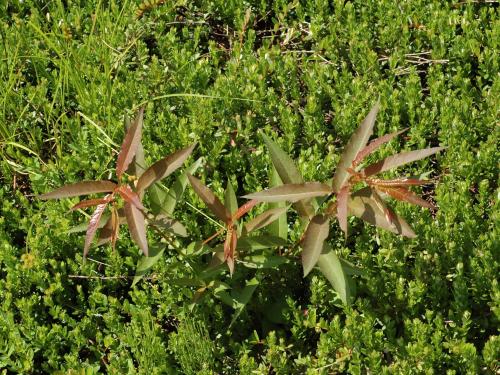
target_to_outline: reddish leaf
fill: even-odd
[[[231,220],[231,215],[225,207],[217,197],[213,193],[210,189],[203,184],[200,180],[190,174],[186,174],[194,190],[197,194],[204,202],[211,211],[221,220],[227,223]]]
[[[351,197],[348,202],[348,206],[349,214],[356,216],[371,224],[389,231],[411,238],[417,237],[414,232],[404,219],[391,211],[391,214],[393,218],[393,225],[389,224],[389,223],[384,212],[380,207],[373,196],[373,191],[370,187],[366,187],[351,194]]]
[[[111,210],[111,215],[110,219],[111,223],[111,244],[113,251],[115,248],[116,242],[118,238],[119,234],[120,219],[119,216],[118,211],[114,206]]]
[[[431,180],[422,180],[414,178],[403,178],[387,180],[370,178],[366,181],[371,185],[385,187],[395,187],[414,186],[425,185],[435,183]]]
[[[382,145],[388,142],[400,134],[408,130],[407,128],[400,131],[385,135],[376,139],[372,141],[358,153],[356,157],[353,161],[352,166],[355,167],[361,163],[365,157],[374,152],[378,148]]]
[[[337,196],[337,216],[339,223],[340,227],[347,237],[348,232],[347,217],[348,210],[347,205],[348,200],[349,196],[349,192],[350,186],[344,186],[339,192]]]
[[[106,243],[111,241],[114,234],[114,230],[113,225],[114,225],[112,215],[110,216],[100,231],[96,245],[96,246],[100,246]],[[119,219],[118,225],[126,223],[126,219],[124,215],[124,211],[121,207],[120,209],[116,210],[118,215],[118,221]],[[117,231],[117,237],[118,235],[118,228]]]
[[[256,205],[261,202],[255,200],[251,200],[247,202],[240,207],[238,209],[234,214],[233,216],[233,220],[237,220],[239,219],[247,213]]]
[[[353,161],[361,150],[364,148],[373,131],[373,127],[375,123],[376,116],[381,102],[378,100],[369,113],[357,129],[352,135],[348,143],[345,147],[337,167],[332,183],[332,188],[335,193],[339,192],[348,180],[349,176],[348,168],[351,167]]]
[[[232,275],[234,271],[234,264],[235,252],[237,244],[237,237],[236,228],[233,226],[227,233],[226,240],[224,244],[224,259],[227,263],[230,271],[231,276]]]
[[[266,190],[246,195],[243,197],[249,199],[254,199],[265,202],[272,202],[287,201],[294,202],[315,197],[327,195],[331,193],[331,188],[327,185],[317,182],[309,182],[301,184],[288,184],[279,186]]]
[[[436,153],[444,149],[444,147],[436,147],[424,149],[401,153],[394,155],[388,157],[383,160],[373,164],[367,167],[363,170],[365,176],[369,176],[383,172],[400,166],[411,162],[419,160]]]
[[[83,208],[94,206],[101,204],[109,203],[113,198],[111,195],[110,198],[92,199],[82,201],[74,205],[71,209],[71,211],[72,211]]]
[[[245,233],[249,233],[253,231],[264,227],[270,224],[279,218],[282,214],[286,212],[287,207],[279,207],[270,209],[259,215],[244,225],[244,229]]]
[[[133,124],[129,128],[123,141],[120,152],[117,159],[116,172],[118,179],[120,179],[122,174],[128,167],[135,155],[140,142],[142,130],[144,108],[142,107],[134,120]]]
[[[149,256],[145,225],[145,219],[142,213],[137,209],[135,205],[127,202],[124,207],[125,209],[125,214],[131,236],[134,241],[139,247],[143,252],[145,256]]]
[[[90,194],[108,192],[112,192],[117,185],[110,181],[82,181],[74,184],[66,185],[55,190],[51,192],[43,194],[38,197],[41,199],[55,199],[71,197]]]
[[[386,193],[395,199],[402,201],[404,201],[427,208],[433,208],[434,206],[430,203],[420,197],[406,188],[400,187],[382,187],[378,186],[377,189]]]
[[[394,226],[394,224],[395,218],[394,213],[385,203],[385,202],[375,189],[372,189],[372,196],[375,202],[384,213],[385,216],[388,223],[392,226]]]
[[[302,244],[302,261],[304,273],[304,278],[310,272],[317,262],[323,249],[323,245],[329,234],[329,221],[328,217],[320,215],[316,215],[311,220],[306,230]]]
[[[96,209],[92,215],[89,222],[88,228],[86,234],[83,255],[84,260],[87,255],[99,223],[101,217],[108,203],[104,203],[99,205],[98,205]]]
[[[179,150],[156,162],[143,173],[139,179],[137,185],[137,190],[140,195],[152,184],[166,177],[183,165],[184,161],[190,156],[196,144],[193,144],[183,149]]]
[[[137,209],[141,210],[145,210],[144,206],[143,206],[139,197],[138,194],[133,191],[132,190],[128,185],[122,185],[116,190],[125,201],[134,205]]]

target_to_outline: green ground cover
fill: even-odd
[[[500,98],[500,24],[498,2],[438,1],[269,1],[132,2],[128,1],[28,1],[0,3],[0,208],[0,373],[187,373],[299,374],[362,373],[496,374],[500,369],[500,308],[498,222],[498,153]],[[271,162],[259,130],[270,136],[295,159],[306,181],[325,181],[331,178],[345,143],[379,96],[382,104],[374,133],[380,135],[410,127],[406,134],[378,152],[378,157],[426,147],[447,146],[446,152],[400,169],[398,175],[418,175],[427,172],[440,179],[435,187],[422,189],[426,199],[432,196],[439,210],[431,211],[399,203],[396,210],[410,222],[419,237],[409,240],[350,219],[351,233],[346,242],[337,224],[331,227],[330,246],[364,272],[355,278],[358,292],[352,306],[345,306],[318,270],[303,278],[295,243],[301,233],[294,213],[289,214],[290,262],[277,268],[261,270],[237,267],[232,279],[225,273],[221,278],[246,306],[229,305],[212,289],[195,305],[190,304],[199,286],[188,283],[196,274],[185,259],[168,247],[146,278],[131,286],[141,254],[124,230],[115,252],[105,246],[91,250],[87,263],[82,262],[83,235],[66,232],[89,218],[68,209],[79,200],[39,201],[34,196],[81,179],[109,179],[124,132],[124,119],[146,104],[143,140],[148,164],[176,150],[198,141],[190,161],[204,158],[196,174],[221,197],[228,178],[239,196],[268,187]],[[201,240],[217,229],[202,202],[189,187],[173,215],[185,225],[193,239]],[[158,236],[150,232],[149,244],[161,243]],[[253,286],[251,298],[245,299],[245,285]],[[164,181],[169,187],[179,172]]]

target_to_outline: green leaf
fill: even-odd
[[[263,191],[245,195],[244,198],[257,200],[267,202],[272,202],[287,201],[294,202],[315,197],[327,195],[331,193],[331,188],[324,184],[317,182],[308,182],[301,184],[288,184],[279,186]]]
[[[445,147],[436,147],[424,149],[401,153],[394,155],[388,157],[367,167],[363,171],[365,176],[369,176],[383,172],[403,165],[408,163],[422,159],[443,150]]]
[[[43,194],[38,196],[38,198],[43,200],[52,199],[56,199],[65,198],[98,193],[108,192],[112,192],[117,186],[114,182],[102,180],[100,181],[85,181],[67,185],[61,187],[51,192]]]
[[[278,218],[270,224],[268,228],[269,234],[282,238],[287,241],[288,232],[287,215],[286,210]],[[270,188],[282,185],[282,182],[274,166],[271,166],[270,178]],[[287,207],[285,202],[275,202],[269,204],[270,209],[275,209],[280,208]]]
[[[149,187],[148,192],[149,199],[150,203],[150,211],[154,214],[160,214],[165,213],[163,209],[163,203],[167,197],[168,193],[166,189],[159,183],[156,183]]]
[[[231,216],[227,209],[208,187],[206,187],[199,179],[189,174],[187,176],[194,190],[207,206],[218,218],[226,223],[231,219]]]
[[[152,246],[150,250],[150,256],[144,256],[140,258],[137,264],[135,275],[132,283],[132,287],[136,285],[151,269],[158,261],[162,256],[164,252],[165,248],[164,247],[160,248],[159,246]]]
[[[135,155],[137,151],[141,138],[143,121],[143,117],[144,107],[142,107],[134,120],[132,124],[127,131],[124,139],[122,144],[120,152],[117,158],[116,169],[116,174],[119,180],[122,174],[128,167]]]
[[[323,249],[323,245],[329,234],[329,221],[328,217],[321,215],[316,215],[311,220],[306,230],[302,244],[302,260],[304,275],[305,278],[315,265],[319,258]]]
[[[255,277],[247,281],[245,287],[239,291],[233,289],[231,293],[226,292],[227,288],[225,285],[221,287],[214,288],[214,295],[228,305],[234,309],[235,309],[230,326],[231,327],[234,323],[245,307],[251,299],[252,296],[259,284],[261,282]]]
[[[302,177],[291,158],[273,141],[269,137],[264,134],[262,134],[263,139],[270,153],[272,162],[281,180],[285,184],[300,184],[304,182]],[[311,217],[314,213],[314,209],[308,200],[296,202],[293,206],[300,216],[305,217]]]
[[[334,176],[332,184],[333,191],[337,193],[345,184],[348,180],[349,176],[347,169],[351,167],[354,160],[360,151],[364,148],[372,133],[375,122],[376,116],[380,106],[380,100],[378,100],[372,108],[369,113],[357,129],[352,135],[342,154],[336,170]]]
[[[225,192],[224,200],[224,204],[226,208],[230,213],[232,215],[234,215],[238,209],[238,207],[236,195],[232,185],[229,179],[228,178],[227,186]]]
[[[199,158],[192,164],[186,169],[186,172],[180,175],[168,191],[165,198],[160,205],[162,208],[162,212],[171,216],[175,209],[176,205],[181,199],[183,195],[188,182],[187,174],[194,174],[201,165],[204,158]]]
[[[238,240],[238,244],[237,248],[241,250],[258,250],[277,247],[284,246],[288,243],[282,239],[283,238],[267,235],[258,235],[260,236],[243,237]]]
[[[248,268],[260,269],[269,268],[273,269],[278,267],[283,264],[288,263],[288,259],[282,256],[266,254],[260,254],[258,255],[254,255],[243,257],[239,262],[244,266]]]
[[[190,155],[197,144],[193,144],[183,149],[177,151],[156,162],[145,171],[138,180],[136,189],[139,194],[141,194],[152,184],[166,177],[179,168]]]
[[[417,237],[414,232],[404,219],[391,211],[392,223],[389,223],[383,210],[382,210],[374,197],[370,187],[366,187],[351,194],[351,197],[348,202],[349,213],[360,218],[365,221],[380,228],[411,238]]]
[[[157,227],[165,230],[181,237],[187,237],[187,231],[183,224],[176,220],[165,215],[158,215],[153,219],[147,221],[151,224]]]
[[[338,257],[329,244],[325,242],[324,249],[318,260],[318,265],[320,270],[329,281],[335,290],[339,295],[344,304],[349,305],[352,297],[350,283],[346,274]]]
[[[87,230],[88,224],[89,223],[85,222],[80,224],[69,229],[66,233],[69,234],[83,232]],[[99,220],[97,227],[99,229],[103,228],[110,217],[110,215],[108,214],[103,214]]]

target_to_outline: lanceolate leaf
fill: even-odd
[[[41,199],[55,199],[71,197],[90,194],[108,192],[112,192],[117,185],[110,181],[82,181],[74,184],[66,185],[55,190],[51,192],[43,194],[38,197]]]
[[[383,160],[373,164],[367,167],[363,170],[365,176],[369,176],[383,172],[400,166],[414,161],[422,159],[438,152],[444,149],[444,147],[433,147],[435,148],[430,148],[401,153],[394,155],[388,157]]]
[[[343,152],[337,167],[332,183],[333,192],[338,192],[348,180],[349,176],[348,168],[350,168],[354,160],[358,154],[365,146],[373,131],[373,127],[375,123],[376,116],[379,109],[380,103],[378,100],[369,113],[351,137]]]
[[[336,254],[326,242],[324,248],[324,249],[318,260],[318,265],[321,271],[329,281],[335,290],[336,290],[344,304],[349,305],[351,298],[351,292],[348,277],[342,266],[342,263]]]
[[[238,249],[245,250],[251,250],[249,251],[259,250],[281,246],[285,246],[287,243],[282,238],[268,235],[260,235],[258,236],[243,237],[238,240]]]
[[[130,175],[135,175],[137,178],[140,177],[146,168],[146,164],[145,159],[143,146],[141,141],[140,141],[135,155],[126,172]],[[132,124],[127,118],[125,121],[125,127],[126,133]]]
[[[224,260],[227,262],[230,273],[232,275],[234,271],[234,260],[237,243],[238,238],[237,237],[236,228],[233,226],[227,233],[226,240],[224,244]]]
[[[71,211],[72,211],[83,208],[94,206],[101,204],[109,203],[111,199],[112,198],[104,199],[106,198],[102,198],[100,199],[91,199],[82,201],[74,205],[71,209]]]
[[[94,237],[99,224],[100,219],[108,203],[104,203],[99,205],[98,205],[96,209],[92,215],[89,222],[88,228],[86,234],[83,255],[84,259],[86,258]]]
[[[136,243],[146,256],[148,256],[148,247],[146,235],[145,220],[143,215],[133,204],[126,202],[124,207],[128,225],[131,236],[135,243]]]
[[[417,195],[406,188],[400,187],[378,187],[376,188],[386,193],[395,199],[402,201],[404,201],[427,208],[433,208],[433,205]]]
[[[133,286],[137,284],[152,268],[161,258],[164,252],[165,248],[164,247],[160,248],[155,246],[151,248],[151,252],[150,256],[144,256],[140,258],[137,264],[135,276],[131,286]]]
[[[337,196],[337,216],[341,230],[343,231],[347,237],[348,231],[347,215],[348,211],[347,206],[349,195],[349,186],[344,186],[339,192]]]
[[[288,231],[287,216],[286,209],[278,218],[269,225],[268,229],[270,234],[279,237],[283,238],[285,240],[287,239]],[[270,187],[274,187],[282,185],[282,182],[274,166],[271,166],[270,177],[269,176],[270,183]],[[286,202],[275,202],[268,205],[272,209],[282,208],[286,207]]]
[[[133,123],[127,131],[126,135],[122,144],[120,152],[117,159],[116,172],[118,179],[120,179],[122,174],[128,167],[135,155],[140,142],[142,130],[144,108],[141,108]]]
[[[302,177],[295,165],[293,161],[277,144],[264,134],[262,134],[263,139],[270,153],[272,162],[283,184],[300,184],[304,182]],[[293,206],[302,217],[310,217],[314,214],[314,210],[310,202],[306,201],[302,201],[296,202]]]
[[[228,180],[224,198],[224,204],[226,208],[230,213],[232,215],[234,215],[238,209],[237,199],[232,185],[230,181]]]
[[[270,209],[259,215],[244,225],[244,230],[246,234],[264,227],[270,224],[279,218],[282,214],[286,212],[287,208],[285,207],[277,207],[279,208]]]
[[[227,223],[231,219],[231,215],[225,207],[209,188],[204,185],[201,181],[192,175],[188,174],[187,176],[194,190],[212,212],[221,220]]]
[[[145,209],[141,202],[140,198],[139,198],[138,194],[131,190],[131,188],[127,185],[121,185],[117,190],[117,191],[124,200],[129,203],[133,204],[136,208],[140,210],[144,210]]]
[[[193,151],[195,144],[194,144],[175,152],[155,163],[144,172],[139,179],[137,185],[137,190],[140,194],[148,188],[153,183],[166,177],[180,167]]]
[[[321,254],[325,240],[327,239],[329,232],[329,221],[328,217],[320,215],[316,215],[311,220],[304,235],[302,246],[302,261],[304,273],[304,278],[310,272],[317,262]]]
[[[233,220],[237,220],[239,219],[247,213],[256,205],[261,202],[254,200],[250,200],[237,209],[233,216]]]
[[[367,181],[370,185],[374,185],[378,187],[396,187],[415,186],[426,185],[435,183],[431,180],[424,180],[416,178],[400,178],[387,180],[371,178]]]
[[[358,153],[356,157],[353,161],[353,167],[355,167],[367,156],[372,153],[382,145],[388,142],[400,134],[408,130],[407,128],[400,131],[385,135],[376,139],[372,141]]]
[[[372,194],[372,191],[370,187],[366,187],[351,194],[351,197],[348,202],[348,206],[349,214],[356,216],[371,224],[386,230],[412,238],[416,237],[414,232],[404,219],[400,217],[391,211],[394,218],[392,226],[387,220],[386,216],[382,209],[380,208]]]
[[[185,227],[178,221],[174,219],[168,217],[164,215],[157,215],[154,220],[148,221],[153,225],[157,226],[159,228],[166,230],[175,234],[182,237],[187,237],[187,231]]]
[[[301,184],[291,184],[283,185],[259,192],[246,195],[244,197],[248,199],[254,199],[266,202],[273,202],[286,201],[295,202],[304,199],[327,195],[331,193],[331,188],[324,184],[316,182],[309,182]]]
[[[176,206],[177,202],[179,202],[183,195],[188,182],[186,173],[191,174],[195,173],[202,163],[203,159],[199,158],[185,170],[187,172],[180,175],[176,180],[169,190],[163,202],[161,202],[161,211],[168,215],[172,215]]]
[[[111,244],[113,251],[115,248],[116,242],[118,238],[119,234],[120,219],[119,217],[118,210],[114,207],[112,207],[111,212],[111,219],[110,217],[111,223]]]

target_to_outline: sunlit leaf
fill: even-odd
[[[295,202],[304,199],[327,195],[331,193],[331,188],[324,184],[316,182],[309,182],[301,184],[290,184],[278,186],[267,190],[246,195],[244,197],[248,199],[253,199],[265,202],[273,202],[286,201]]]
[[[192,175],[188,174],[187,176],[194,190],[212,212],[221,220],[227,223],[231,219],[231,215],[225,207],[209,188],[204,185],[201,181]]]
[[[143,146],[141,141],[139,141],[139,145],[137,146],[137,150],[135,155],[126,172],[130,175],[136,176],[138,178],[140,177],[146,168],[146,164]],[[125,127],[126,133],[132,124],[128,119],[125,119]]]
[[[356,216],[371,224],[386,230],[412,238],[416,237],[414,232],[404,219],[392,212],[390,213],[394,216],[393,225],[387,222],[385,214],[374,199],[371,188],[366,187],[351,194],[348,204],[349,214]]]
[[[353,167],[355,167],[362,162],[365,157],[372,153],[382,145],[388,142],[400,134],[408,130],[407,128],[400,131],[385,135],[376,139],[372,141],[365,147],[359,151],[352,163]]]
[[[433,208],[434,205],[420,197],[406,188],[402,187],[380,187],[379,185],[378,189],[384,192],[389,195],[393,198],[398,200],[407,202],[427,208]]]
[[[115,248],[116,242],[118,238],[119,234],[120,219],[119,217],[118,210],[114,207],[112,207],[111,212],[111,219],[110,217],[111,223],[111,244],[113,251]]]
[[[251,232],[262,228],[270,224],[279,218],[282,214],[286,212],[287,208],[285,207],[277,207],[279,208],[270,209],[266,211],[254,218],[252,220],[245,224],[244,229],[244,233],[246,234]]]
[[[304,274],[304,278],[311,271],[317,262],[323,248],[323,245],[329,234],[329,221],[328,217],[321,215],[316,215],[311,220],[305,232],[302,244],[302,262]]]
[[[110,198],[106,199],[103,198],[99,199],[91,199],[82,201],[74,205],[71,209],[71,211],[72,211],[83,208],[94,206],[101,204],[109,203],[111,199]]]
[[[116,190],[125,201],[134,205],[137,209],[141,210],[145,210],[145,209],[137,193],[133,191],[132,190],[128,185],[122,185]]]
[[[255,200],[250,200],[237,209],[233,216],[233,220],[237,220],[239,219],[247,213],[256,205],[260,203],[259,201]]]
[[[385,216],[388,223],[393,226],[394,224],[395,217],[394,216],[394,212],[387,206],[382,198],[379,194],[376,189],[372,189],[371,191],[373,199],[378,206],[384,213]]]
[[[43,194],[38,196],[39,199],[55,199],[71,197],[75,197],[75,196],[92,194],[96,193],[111,192],[114,190],[117,185],[110,181],[84,181],[61,187],[51,192]]]
[[[332,183],[333,192],[338,192],[345,184],[348,180],[349,176],[347,169],[351,167],[353,161],[361,150],[364,148],[370,137],[373,131],[373,127],[375,123],[376,116],[381,102],[378,99],[375,105],[374,105],[369,113],[357,129],[352,135],[342,154],[336,169]]]
[[[225,191],[224,200],[224,204],[226,208],[230,213],[232,215],[234,215],[238,209],[238,207],[236,195],[232,185],[230,181],[228,179],[227,186]]]
[[[408,163],[422,159],[438,152],[444,149],[444,147],[436,147],[424,149],[401,153],[394,155],[388,157],[367,167],[363,171],[365,176],[369,176],[383,172],[403,165]]]
[[[140,195],[145,190],[153,183],[166,177],[179,168],[190,155],[197,144],[193,144],[183,149],[179,150],[156,162],[142,174],[137,183],[137,190]]]
[[[351,290],[349,281],[346,273],[343,268],[340,260],[329,244],[325,242],[325,245],[323,251],[318,260],[318,265],[320,270],[330,282],[344,304],[349,305],[351,300]]]
[[[202,165],[203,158],[199,158],[192,164],[186,169],[186,173],[182,173],[176,180],[169,190],[164,200],[160,204],[162,212],[168,215],[172,215],[177,204],[181,199],[183,195],[188,182],[187,173],[191,174],[195,173],[197,169]]]
[[[263,139],[270,153],[272,162],[281,180],[285,184],[300,184],[304,182],[302,177],[291,158],[273,141],[269,137],[264,134],[262,134]],[[293,206],[300,215],[304,217],[310,217],[314,214],[314,210],[310,202],[306,200],[296,202]]]
[[[84,259],[86,258],[96,232],[101,217],[108,203],[104,203],[97,206],[95,211],[91,216],[86,234],[83,255]]]
[[[348,233],[348,229],[347,216],[348,212],[347,205],[349,197],[349,186],[345,186],[341,188],[337,195],[337,216],[341,230],[345,233],[346,237]]]
[[[142,130],[144,108],[142,107],[127,132],[123,141],[120,152],[117,158],[116,170],[116,174],[119,180],[122,174],[128,167],[135,155],[139,144],[140,143]]]
[[[371,178],[369,180],[369,184],[382,187],[395,187],[416,186],[432,184],[435,182],[433,180],[429,180],[414,178],[400,178],[387,180]]]
[[[148,256],[148,245],[147,241],[145,223],[145,219],[143,215],[133,204],[126,202],[124,206],[127,222],[131,236],[135,243],[136,243],[146,256]]]
[[[278,218],[269,225],[268,229],[270,234],[279,237],[283,238],[285,240],[287,239],[288,233],[287,214],[285,210]],[[270,182],[269,184],[271,188],[282,185],[282,182],[274,166],[271,166],[270,176],[269,178]],[[275,202],[268,205],[272,209],[282,208],[286,207],[286,202]]]
[[[274,268],[286,263],[288,263],[288,259],[285,257],[276,255],[265,254],[253,255],[247,256],[238,261],[243,265],[248,268],[261,269],[270,268]]]
[[[152,246],[150,250],[150,256],[142,256],[139,260],[137,264],[135,275],[132,283],[132,287],[136,285],[152,268],[161,258],[164,252],[165,248],[157,246]]]

